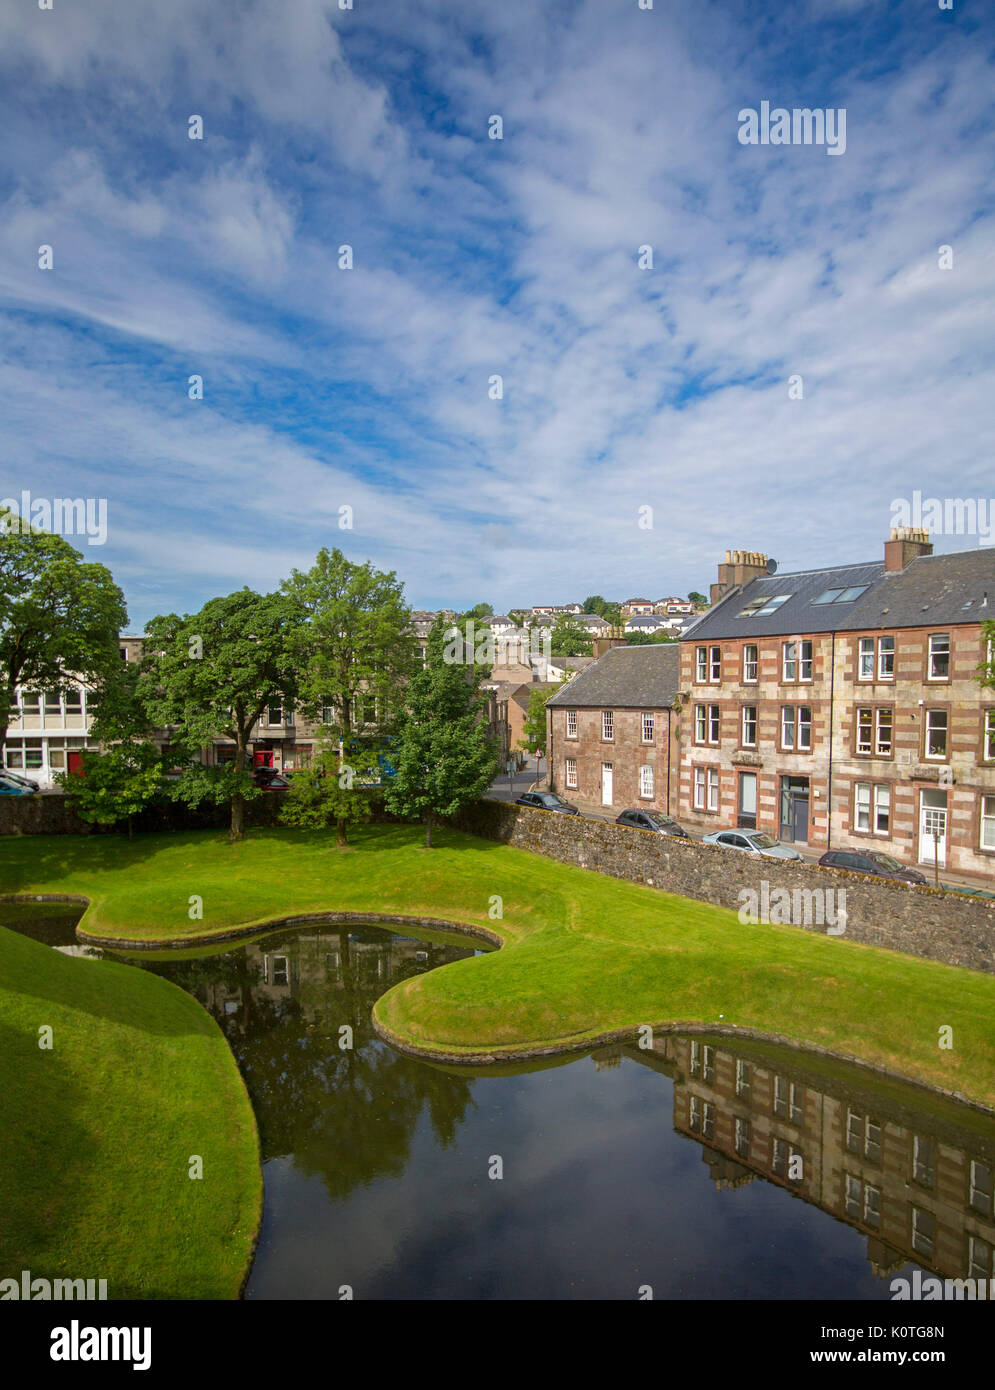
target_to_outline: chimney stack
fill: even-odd
[[[933,547],[928,530],[924,528],[908,527],[893,527],[884,548],[885,572],[902,571],[911,560],[921,555],[932,555]]]
[[[744,586],[756,578],[766,576],[767,572],[768,557],[765,553],[741,550],[726,550],[724,563],[719,563],[717,581],[710,586],[710,600],[713,606],[733,586]]]

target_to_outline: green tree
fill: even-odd
[[[619,603],[607,603],[600,615],[606,622],[614,626],[622,625],[623,619]]]
[[[299,705],[306,715],[323,723],[329,741],[348,751],[357,735],[374,726],[379,737],[388,737],[402,714],[406,685],[416,665],[416,643],[409,610],[395,573],[377,571],[370,563],[352,563],[337,549],[322,548],[308,572],[294,571],[282,587],[298,618],[291,639],[292,660],[298,675]],[[345,842],[348,813],[337,819],[339,843]]]
[[[64,691],[79,683],[95,686],[109,670],[121,665],[117,635],[128,621],[123,595],[105,565],[87,562],[64,538],[36,529],[22,529],[21,519],[5,509],[0,512],[0,766],[17,689]]]
[[[987,647],[985,655],[979,666],[976,678],[983,688],[995,688],[995,619],[982,623],[982,635]]]
[[[522,736],[516,746],[528,753],[546,749],[547,721],[546,703],[567,682],[563,681],[558,683],[538,685],[529,692],[529,699],[523,726]]]
[[[400,751],[392,761],[397,774],[386,783],[386,806],[396,814],[423,819],[426,829],[426,848],[430,848],[433,820],[455,814],[461,807],[483,796],[497,772],[498,756],[486,723],[486,697],[479,689],[479,675],[476,667],[444,659],[444,649],[450,624],[437,620],[428,637],[426,666],[413,676],[408,691],[408,708],[400,729]]]
[[[699,608],[707,608],[709,605],[709,601],[705,595],[697,591],[691,591],[688,596],[688,601],[694,604]]]
[[[583,605],[583,612],[602,616],[607,603],[603,596],[599,595],[593,595],[585,599]]]
[[[626,644],[630,646],[671,643],[676,640],[669,632],[662,630],[654,633],[637,630],[626,631]]]
[[[62,773],[55,778],[63,787],[66,799],[82,820],[91,823],[113,825],[127,818],[129,838],[133,838],[132,817],[143,809],[161,789],[163,776],[162,758],[156,744],[149,742],[125,742],[102,752],[85,751],[82,756],[82,774]]]
[[[210,600],[198,613],[181,617],[174,614],[157,617],[148,624],[138,694],[152,724],[170,729],[170,745],[190,761],[176,782],[170,784],[171,795],[193,806],[204,800],[231,803],[230,839],[243,838],[245,801],[258,794],[246,767],[249,736],[265,708],[272,703],[291,705],[296,697],[296,673],[290,647],[298,615],[286,594],[260,595],[246,587],[232,594]],[[194,760],[217,737],[227,737],[235,744],[233,761],[209,768]]]
[[[476,620],[481,620],[493,616],[494,611],[492,605],[486,602],[482,602],[469,609],[463,618],[472,618]]]
[[[307,829],[321,829],[336,824],[338,845],[347,845],[346,826],[369,820],[372,813],[370,798],[371,787],[379,780],[380,772],[376,749],[369,748],[342,749],[337,741],[333,743],[323,736],[320,740],[310,767],[294,776],[281,804],[280,819],[286,824]]]
[[[561,618],[556,621],[551,631],[550,652],[552,656],[573,656],[590,655],[592,651],[591,639],[587,631],[568,618]]]

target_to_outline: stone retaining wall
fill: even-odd
[[[995,974],[995,902],[793,862],[764,859],[715,846],[594,820],[494,801],[481,801],[452,820],[455,828],[558,860],[738,911],[743,903],[740,893],[745,888],[760,894],[762,880],[768,881],[768,893],[788,889],[795,909],[807,906],[803,893],[828,888],[845,891],[846,926],[842,938]],[[825,934],[827,927],[811,919],[807,922],[795,911],[790,923]],[[770,918],[777,921],[773,903]]]

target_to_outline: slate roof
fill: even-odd
[[[679,643],[632,647],[620,646],[609,649],[604,655],[573,677],[565,687],[547,703],[551,706],[635,708],[658,709],[671,706],[678,691],[679,663]]]
[[[762,577],[729,594],[681,634],[681,641],[705,641],[739,637],[839,631],[868,631],[906,627],[952,626],[995,618],[995,549],[980,548],[951,554],[915,557],[902,571],[885,572],[883,561]],[[789,594],[787,601],[766,617],[738,616],[751,600]],[[812,601],[828,589],[843,589],[867,585],[866,591],[853,601],[817,604]]]

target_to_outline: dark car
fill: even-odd
[[[927,878],[917,870],[906,866],[892,856],[880,850],[868,849],[859,851],[853,850],[831,850],[822,855],[818,862],[820,866],[837,868],[864,874],[883,877],[911,884],[923,885],[928,883]]]
[[[616,819],[616,823],[646,830],[659,834],[683,838],[691,838],[685,830],[673,818],[662,813],[637,809],[626,809]]]
[[[577,807],[555,793],[529,791],[517,798],[514,804],[564,813],[572,815],[580,815]]]
[[[291,782],[279,772],[271,768],[258,767],[252,770],[252,780],[255,785],[266,790],[285,790],[289,788]]]

